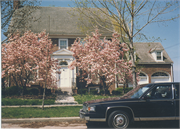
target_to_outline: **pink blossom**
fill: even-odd
[[[54,87],[56,83],[56,79],[52,76],[52,70],[56,70],[57,68],[57,60],[55,60],[51,59],[50,54],[52,53],[53,47],[51,40],[48,39],[48,36],[45,31],[42,32],[38,34],[36,34],[30,31],[26,31],[21,37],[19,33],[18,33],[9,38],[8,43],[6,44],[2,44],[2,73],[2,77],[6,77],[17,78],[16,82],[17,82],[19,86],[25,86],[25,85],[29,86],[29,75],[37,75],[35,76],[34,76],[33,80],[37,80],[39,79],[42,81],[47,81],[48,85],[49,86],[53,85],[53,87]],[[48,73],[48,78],[45,77],[46,73]],[[38,74],[39,78],[36,78]],[[39,41],[37,40],[40,39]]]
[[[72,55],[76,58],[75,59],[69,66],[69,68],[79,67],[79,68],[84,70],[87,74],[91,75],[86,78],[88,84],[92,82],[92,79],[98,79],[94,77],[94,74],[98,75],[101,78],[105,77],[106,83],[107,84],[111,84],[114,80],[115,82],[115,75],[119,76],[117,81],[124,83],[125,79],[127,79],[132,80],[131,71],[131,65],[132,63],[123,59],[124,55],[124,53],[129,50],[126,47],[125,43],[120,44],[120,40],[118,39],[119,35],[115,33],[115,34],[112,35],[112,40],[110,41],[105,38],[104,37],[102,41],[99,33],[97,29],[93,34],[93,36],[87,36],[83,41],[86,43],[83,45],[79,43],[80,39],[76,39],[76,40],[73,45],[72,44],[71,50],[74,54]]]

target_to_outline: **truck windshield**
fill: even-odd
[[[132,98],[138,98],[143,95],[143,93],[149,89],[149,86],[145,86],[145,87],[140,88],[136,91],[134,93],[131,97]]]

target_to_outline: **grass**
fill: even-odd
[[[2,118],[35,118],[52,117],[75,117],[79,116],[79,110],[83,107],[79,106],[68,106],[64,107],[58,107],[44,108],[44,110],[43,110],[40,108],[26,108],[28,107],[24,108],[21,107],[17,108],[2,108],[2,113],[1,111]]]
[[[2,98],[2,106],[20,105],[42,105],[42,99],[27,99],[11,98]],[[116,96],[110,96],[94,95],[76,95],[72,97],[76,98],[75,99],[75,102],[76,100],[79,104],[83,104],[86,101],[98,99],[108,98],[113,97],[118,97]],[[45,99],[45,100],[44,104],[47,105],[53,105],[55,103],[55,99]]]
[[[10,98],[12,99],[8,98],[2,98],[2,106],[3,106],[7,105],[5,106],[13,105],[41,105],[42,103],[42,99],[20,99]],[[45,99],[44,104],[47,105],[51,105],[55,103],[55,99]]]
[[[1,111],[2,118],[34,118],[53,117],[75,117],[79,116],[79,110],[82,109],[82,106],[66,106],[64,107],[58,107],[44,108],[44,110],[40,109],[42,108],[32,107],[27,107],[9,108],[2,108]],[[41,105],[42,103],[42,99],[24,99],[6,98],[2,98],[2,105]],[[86,101],[98,99],[114,97],[118,97],[116,96],[110,96],[92,95],[77,95],[73,96],[78,103],[81,104],[82,104]],[[52,104],[54,104],[55,99],[49,99],[45,100],[45,105]]]
[[[95,99],[111,98],[111,97],[117,97],[117,96],[102,96],[102,95],[82,95],[82,96],[81,95],[75,95],[75,96],[73,96],[75,98],[75,101],[77,101],[79,104],[83,104],[85,101],[89,101],[89,100],[95,100]],[[119,96],[118,96],[119,97]]]

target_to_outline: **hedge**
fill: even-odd
[[[17,96],[21,95],[22,89],[22,87],[10,86],[12,87],[7,87],[2,89],[2,95],[5,96],[10,96],[17,95]],[[24,95],[42,95],[44,90],[42,87],[40,90],[37,88],[28,88],[27,86],[25,92],[24,90]],[[48,95],[52,95],[51,90],[52,89],[47,89],[46,87],[46,92],[45,93],[48,97]]]
[[[125,94],[126,93],[133,89],[132,87],[128,87],[123,89],[123,87],[119,87],[121,88],[117,88],[117,89],[112,91],[112,94],[115,95],[123,95],[123,92]]]

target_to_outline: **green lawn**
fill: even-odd
[[[2,98],[2,106],[9,105],[42,105],[42,99],[20,99],[10,98],[12,99],[8,98]],[[55,103],[55,99],[45,99],[44,104],[47,105],[51,105]]]
[[[75,95],[75,96],[73,96],[75,98],[75,101],[77,101],[79,104],[83,104],[85,101],[89,101],[89,100],[95,100],[95,99],[111,98],[111,97],[117,97],[117,96],[102,96],[102,95],[82,95],[82,96],[81,95]],[[119,97],[119,96],[118,96]]]
[[[2,118],[26,118],[51,117],[75,117],[79,116],[79,110],[82,109],[82,106],[67,106],[63,107],[58,107],[44,108],[44,110],[40,109],[42,108],[31,107],[27,107],[9,108],[4,108],[0,109],[2,110],[1,116],[2,114]],[[2,105],[41,105],[42,103],[42,99],[24,99],[2,98]],[[99,99],[113,97],[118,97],[116,96],[110,96],[92,95],[75,95],[74,97],[76,102],[77,101],[79,104],[83,104],[83,102],[96,99]],[[52,104],[54,104],[55,99],[49,99],[45,100],[45,105]]]
[[[83,108],[80,106],[67,106],[65,107],[58,107],[44,108],[44,110],[43,110],[40,108],[21,108],[23,107],[15,108],[2,108],[2,113],[1,111],[2,118],[34,118],[51,117],[75,117],[79,116],[79,110]]]
[[[18,105],[42,105],[42,99],[25,99],[9,98],[2,98],[2,106]],[[94,95],[74,95],[73,97],[75,98],[75,102],[76,100],[79,104],[83,104],[86,101],[98,99],[107,98],[114,97],[118,97],[116,96],[110,96]],[[55,99],[45,99],[45,103],[43,104],[47,105],[51,105],[55,104]]]

